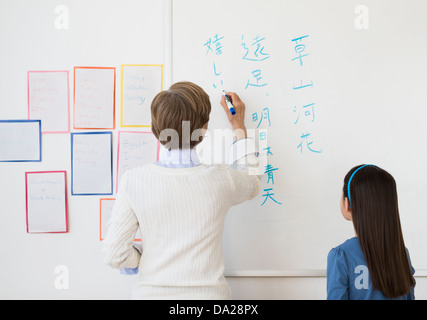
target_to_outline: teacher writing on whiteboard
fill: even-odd
[[[151,104],[152,130],[157,139],[165,146],[158,162],[126,171],[121,179],[107,234],[103,243],[106,263],[115,269],[138,268],[138,279],[132,295],[132,299],[231,299],[230,289],[224,276],[224,263],[222,247],[222,240],[225,217],[230,207],[237,205],[256,196],[260,188],[260,177],[248,173],[249,164],[257,163],[257,159],[253,148],[247,147],[251,140],[246,138],[246,129],[244,123],[245,105],[236,93],[227,93],[236,113],[232,115],[223,95],[220,102],[235,133],[236,141],[230,148],[234,163],[239,164],[239,171],[227,165],[211,165],[201,164],[194,148],[202,141],[208,125],[211,108],[210,98],[202,88],[191,82],[178,82],[156,96]],[[133,240],[139,228],[142,239],[142,251],[134,247]]]

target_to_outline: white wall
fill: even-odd
[[[70,134],[43,134],[42,139],[42,163],[0,163],[0,267],[0,299],[116,299],[129,298],[135,278],[124,276],[104,265],[99,236],[99,196],[71,196],[71,157]],[[116,67],[116,128],[113,132],[113,165],[116,169],[117,133],[120,129],[120,64],[164,64],[164,33],[163,2],[156,0],[71,0],[67,1],[45,0],[34,1],[30,0],[11,1],[0,0],[0,119],[28,119],[27,84],[27,70],[69,70],[71,114],[72,122],[73,96],[73,66]],[[26,234],[25,171],[66,170],[67,176],[69,233],[60,234]],[[69,15],[69,29],[55,29],[55,8],[59,5],[66,5]],[[55,268],[62,265],[67,267],[69,274],[69,288],[65,290],[55,289]],[[115,191],[115,178],[116,170],[113,170]],[[128,132],[134,128],[124,128]],[[86,130],[70,130],[82,132]]]

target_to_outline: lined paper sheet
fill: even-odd
[[[121,127],[151,127],[151,102],[158,93],[163,90],[163,65],[121,65]]]
[[[69,105],[69,71],[28,71],[28,119],[41,119],[43,124],[42,133],[66,133],[70,132]]]
[[[81,67],[74,67],[74,129],[115,129],[115,68]]]

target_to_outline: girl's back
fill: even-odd
[[[361,248],[357,237],[353,237],[339,246],[332,249],[329,253],[327,262],[328,264],[327,275],[328,281],[327,283],[328,299],[335,300],[383,300],[387,299],[382,292],[373,288],[372,282],[364,255]],[[414,289],[412,286],[409,293],[394,299],[398,300],[411,300],[415,299],[414,294]],[[414,274],[415,271],[411,264],[412,273]],[[407,253],[409,258],[409,251]]]

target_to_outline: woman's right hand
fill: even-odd
[[[246,138],[247,134],[246,129],[244,124],[245,108],[245,104],[241,100],[237,94],[233,92],[224,92],[230,98],[233,105],[236,113],[232,115],[226,103],[224,94],[222,95],[220,103],[224,110],[235,134],[237,139]]]

